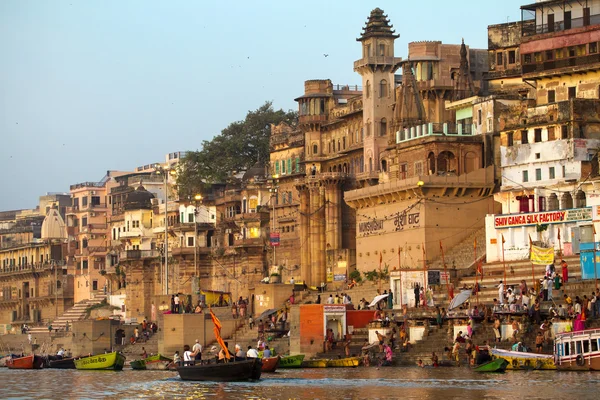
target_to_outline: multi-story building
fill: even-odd
[[[504,239],[505,259],[525,258],[529,248],[529,240],[540,241],[557,248],[561,245],[566,254],[571,252],[577,225],[591,224],[592,210],[589,206],[597,204],[596,187],[598,174],[600,91],[600,56],[598,52],[600,37],[600,1],[593,0],[587,1],[543,1],[521,7],[523,17],[519,50],[522,69],[522,80],[533,88],[527,100],[506,113],[504,126],[501,131],[501,151],[502,187],[496,198],[502,205],[502,213],[487,218],[487,256],[490,261],[502,258],[502,239]]]

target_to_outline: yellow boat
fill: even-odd
[[[328,365],[329,360],[327,359],[314,359],[310,360],[303,360],[301,366],[304,368],[326,368]]]
[[[117,352],[110,353],[102,354],[99,355],[79,358],[74,361],[76,369],[81,370],[113,370],[118,371],[122,370],[125,361],[125,357],[121,353]]]
[[[359,366],[360,362],[360,358],[358,357],[347,357],[349,358],[334,359],[330,359],[327,363],[327,367],[355,367]]]
[[[555,370],[557,369],[552,355],[547,355],[525,352],[512,351],[497,349],[492,349],[492,358],[504,358],[508,363],[506,370],[529,370],[533,369],[538,370]]]

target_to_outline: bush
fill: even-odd
[[[365,278],[369,281],[373,281],[377,279],[379,275],[379,274],[376,269],[371,271],[368,271],[364,273]]]
[[[360,271],[356,270],[353,270],[349,275],[349,279],[351,280],[355,280],[357,283],[362,281],[362,279]]]

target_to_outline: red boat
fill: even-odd
[[[261,371],[264,372],[275,372],[275,371],[278,366],[280,358],[280,356],[264,358],[262,358],[262,366]]]
[[[12,369],[39,369],[43,368],[44,361],[42,357],[35,355],[26,356],[17,358],[13,358],[7,361],[6,364],[7,368]]]

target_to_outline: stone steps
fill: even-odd
[[[71,325],[73,321],[77,321],[85,318],[87,308],[93,305],[99,304],[108,297],[105,295],[96,294],[93,298],[76,304],[60,316],[53,320],[51,323],[53,330],[65,330],[67,322]],[[43,326],[37,326],[30,329],[31,334],[35,334],[48,333],[48,328]]]
[[[448,249],[444,248],[445,253],[444,258],[445,263],[448,268],[454,267],[458,269],[468,268],[474,261],[474,255],[473,246],[475,238],[478,244],[477,251],[477,256],[478,258],[485,255],[485,240],[486,236],[485,227],[481,227],[472,232],[467,238],[453,247]],[[443,265],[441,256],[430,263],[430,269],[443,269]]]

